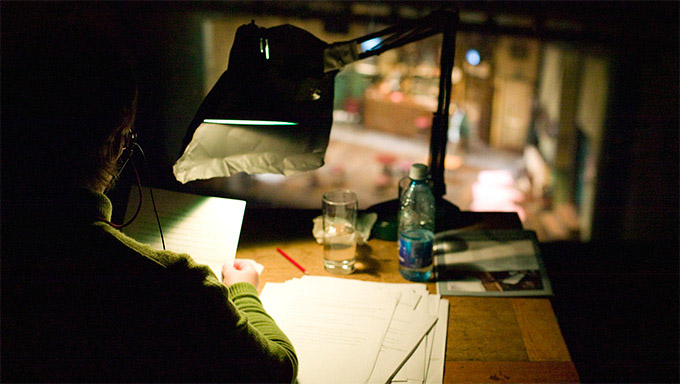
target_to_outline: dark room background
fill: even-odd
[[[206,62],[205,21],[231,18],[256,20],[273,16],[285,21],[292,18],[319,22],[327,36],[350,36],[354,25],[389,25],[426,13],[440,6],[453,6],[467,12],[468,18],[461,18],[461,33],[493,40],[505,36],[531,39],[545,45],[564,44],[608,57],[607,103],[602,124],[601,140],[587,237],[545,238],[541,246],[555,292],[552,303],[579,374],[584,382],[678,382],[678,196],[679,159],[678,90],[678,2],[356,2],[365,8],[351,7],[352,2],[229,1],[225,2],[1,2],[2,41],[32,26],[68,19],[101,25],[118,35],[133,55],[140,84],[139,110],[135,126],[148,161],[151,177],[143,182],[156,187],[227,196],[232,194],[221,187],[232,181],[211,182],[182,185],[175,181],[171,168],[179,155],[187,126],[207,91],[206,83],[212,74]],[[130,181],[123,179],[111,196],[117,209],[124,205]],[[265,206],[272,203],[250,195],[249,204]],[[2,148],[13,143],[2,141]]]

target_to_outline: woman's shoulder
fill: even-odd
[[[189,254],[170,250],[160,250],[148,244],[142,243],[114,228],[102,223],[94,223],[99,229],[104,230],[100,233],[110,244],[105,247],[118,250],[114,251],[119,257],[128,258],[125,262],[139,265],[142,268],[154,273],[170,276],[174,279],[181,275],[180,282],[195,283],[203,285],[212,285],[220,282],[208,266],[197,263]]]

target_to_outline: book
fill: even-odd
[[[524,296],[552,296],[552,288],[540,254],[540,250],[535,232],[527,230],[480,230],[476,231],[452,230],[436,234],[434,248],[434,271],[438,294],[445,296],[494,296],[501,297]]]

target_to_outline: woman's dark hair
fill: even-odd
[[[41,193],[78,187],[95,189],[104,185],[116,171],[116,162],[125,135],[132,125],[136,111],[137,85],[131,62],[122,45],[106,33],[95,28],[66,24],[9,35],[3,30],[2,61],[2,157],[3,192],[12,191],[16,193],[36,192]]]

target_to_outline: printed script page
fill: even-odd
[[[236,254],[246,202],[241,200],[201,196],[153,188],[153,195],[162,229],[166,249],[178,253],[186,253],[199,263],[208,265],[219,279],[221,276],[221,268],[224,263],[233,263]],[[157,249],[163,248],[159,229],[148,188],[143,187],[142,205],[139,215],[131,225],[123,229],[125,233],[140,242],[148,244]],[[139,198],[138,188],[132,186],[126,214],[126,222],[132,217],[137,209]]]
[[[368,380],[399,299],[400,294],[388,291],[374,290],[337,289],[322,284],[317,287],[311,287],[307,284],[267,283],[262,291],[261,298],[265,308],[292,342],[298,355],[299,363],[298,383],[303,384],[328,383],[363,383]]]

